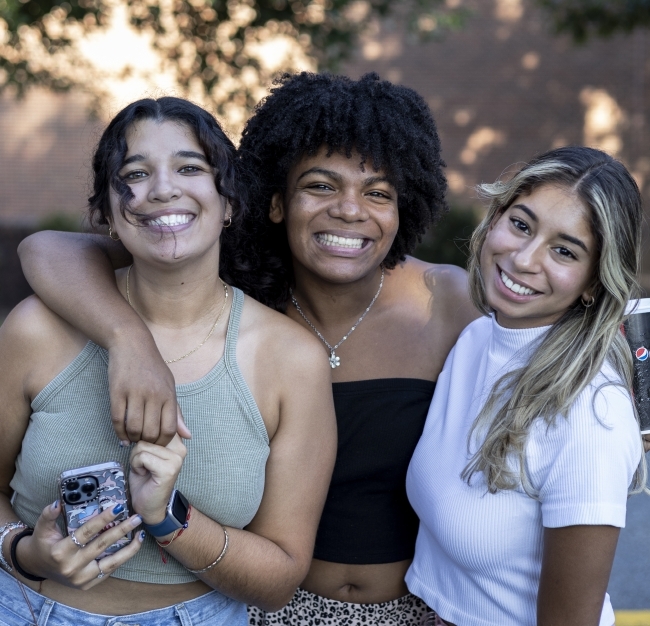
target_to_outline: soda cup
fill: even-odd
[[[627,311],[630,315],[624,324],[624,332],[628,343],[631,348],[634,366],[633,391],[635,403],[639,414],[641,433],[646,434],[650,433],[650,298],[636,300],[631,300],[628,305]]]

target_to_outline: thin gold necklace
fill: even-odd
[[[188,357],[199,349],[209,340],[222,316],[228,299],[228,288],[225,282],[219,278],[224,288],[224,300],[220,311],[206,338],[196,347],[182,356],[175,359],[169,360],[163,359],[166,364],[174,363]],[[132,265],[127,269],[126,286],[126,291],[127,301],[132,308],[136,309],[131,302],[129,285],[130,287],[130,274]]]

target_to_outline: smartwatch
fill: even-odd
[[[166,517],[162,522],[153,525],[143,524],[143,527],[154,537],[162,537],[172,533],[179,529],[187,526],[187,518],[189,507],[189,502],[180,491],[174,489],[170,497],[166,510]]]

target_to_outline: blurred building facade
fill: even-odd
[[[362,42],[354,62],[345,68],[355,78],[371,70],[390,80],[412,87],[425,97],[434,114],[438,125],[452,198],[462,205],[478,202],[473,187],[479,182],[492,182],[534,155],[554,147],[570,144],[583,144],[603,149],[621,159],[633,173],[644,195],[646,215],[650,215],[650,37],[650,31],[638,30],[630,35],[591,41],[578,47],[566,36],[553,35],[543,13],[525,0],[479,0],[465,3],[473,13],[463,30],[448,35],[444,41],[419,44],[411,41],[398,20],[390,20],[378,25]],[[650,290],[650,228],[645,223],[643,281],[646,290]]]
[[[376,23],[361,42],[354,59],[340,69],[356,78],[369,70],[378,72],[383,78],[412,87],[426,98],[438,122],[452,198],[460,205],[477,205],[474,184],[493,181],[514,165],[552,147],[568,144],[587,144],[607,150],[625,162],[643,190],[646,201],[650,200],[650,129],[646,128],[650,113],[650,32],[644,31],[576,46],[567,37],[553,35],[541,12],[527,0],[463,0],[471,14],[464,28],[437,42],[421,43],[414,41],[398,17]],[[89,114],[84,96],[72,93],[58,95],[34,89],[25,100],[0,99],[0,228],[33,228],[54,213],[67,213],[82,219],[88,191],[90,157],[103,123]],[[645,250],[643,283],[650,289],[650,250]]]

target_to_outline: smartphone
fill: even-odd
[[[107,509],[111,509],[121,503],[125,508],[116,518],[100,532],[107,530],[129,517],[128,502],[128,490],[123,467],[117,461],[94,465],[73,469],[63,472],[59,479],[59,490],[65,529],[68,535],[74,530],[79,528],[86,522]],[[116,552],[130,543],[132,539],[132,530],[106,549],[97,559]]]

